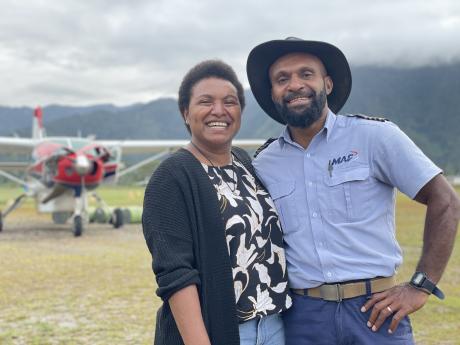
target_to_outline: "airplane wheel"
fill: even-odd
[[[83,229],[83,224],[82,217],[80,216],[76,216],[74,217],[73,232],[75,237],[78,237],[82,235]]]
[[[65,224],[67,221],[72,215],[72,213],[70,212],[53,212],[52,215],[52,219],[55,225],[56,224]]]
[[[124,219],[123,212],[120,208],[116,208],[113,212],[112,217],[112,223],[114,228],[118,228],[122,227],[124,223]]]
[[[108,219],[110,216],[110,211],[100,207],[99,207],[95,209],[93,216],[93,222],[100,223],[107,223]]]

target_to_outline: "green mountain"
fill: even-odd
[[[349,101],[344,108],[343,112],[380,115],[393,121],[402,129],[421,147],[423,151],[449,174],[460,174],[460,98],[458,94],[460,90],[460,62],[459,64],[411,69],[364,67],[353,69],[354,81],[353,90]]]
[[[460,174],[460,122],[459,118],[460,99],[457,95],[460,90],[460,63],[450,65],[405,69],[369,66],[352,68],[353,78],[353,89],[348,102],[341,113],[358,113],[386,117],[397,124],[439,165],[449,174]],[[136,104],[126,107],[116,107],[112,105],[101,105],[82,107],[48,106],[44,108],[44,121],[48,135],[94,135],[99,138],[110,139],[176,139],[189,137],[179,113],[175,99],[168,98],[155,100],[145,104]],[[243,115],[242,126],[238,138],[266,138],[279,135],[282,127],[265,115],[255,101],[250,91],[246,91],[247,105]],[[22,136],[29,136],[32,113],[31,108],[10,108],[0,107],[0,135],[10,135],[16,132]]]

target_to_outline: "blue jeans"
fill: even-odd
[[[407,317],[402,320],[393,334],[388,333],[391,317],[387,319],[377,332],[371,331],[366,324],[372,310],[363,313],[359,310],[366,301],[366,295],[337,302],[325,301],[319,298],[315,298],[293,294],[293,306],[283,313],[286,337],[286,345],[333,345],[337,344],[348,345],[366,345],[370,344],[377,345],[413,345],[414,343],[410,322]]]
[[[285,344],[283,323],[280,314],[274,314],[261,318],[257,318],[244,322],[239,325],[240,341],[240,345],[283,345]]]

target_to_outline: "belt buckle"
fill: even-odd
[[[325,292],[321,291],[321,296],[324,300],[328,300],[337,302],[341,302],[344,298],[344,290],[343,285],[339,284],[330,284],[326,285],[328,288]],[[326,296],[326,291],[331,293],[327,295]]]

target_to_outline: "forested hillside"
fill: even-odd
[[[442,66],[404,69],[371,66],[353,68],[353,89],[349,101],[340,113],[360,113],[385,117],[397,123],[433,160],[451,174],[460,174],[460,64]],[[126,107],[116,107],[112,105],[100,105],[84,107],[49,106],[44,108],[44,120],[48,135],[95,135],[99,138],[140,139],[172,139],[188,137],[174,99],[160,99],[144,104],[136,104]],[[265,138],[278,135],[281,127],[264,114],[255,101],[251,93],[247,90],[247,106],[244,112],[242,128],[238,137],[253,138]],[[8,135],[19,134],[23,136],[29,136],[32,112],[31,108],[10,108],[0,107],[0,135]]]

